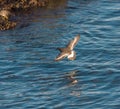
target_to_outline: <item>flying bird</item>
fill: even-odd
[[[70,60],[74,60],[76,57],[76,53],[73,49],[78,42],[80,38],[80,35],[78,35],[73,39],[71,40],[65,48],[57,48],[60,52],[60,53],[55,59],[55,61],[59,61],[65,58],[66,57]]]

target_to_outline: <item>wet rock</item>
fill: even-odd
[[[6,19],[10,18],[9,17],[12,13],[8,10],[1,10],[0,12],[0,16],[4,17]]]
[[[1,19],[0,24],[0,30],[5,30],[15,27],[17,23],[13,21],[10,20],[10,16],[11,16],[15,15],[12,13],[18,12],[22,10],[24,10],[28,9],[28,10],[33,8],[34,7],[47,7],[45,8],[57,7],[60,5],[58,4],[63,5],[65,4],[67,0],[58,0],[60,1],[54,0],[0,0],[0,21]]]
[[[1,16],[0,17],[0,30],[5,30],[10,29],[15,27],[17,23],[13,21],[9,21],[9,20]]]

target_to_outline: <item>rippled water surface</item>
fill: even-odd
[[[0,32],[0,109],[120,109],[120,0],[69,0],[65,7],[52,9],[35,9],[34,13],[30,12],[26,14],[21,12],[22,16],[18,14],[18,19],[22,19],[21,23],[14,29]],[[77,53],[77,58],[73,61],[68,61],[67,59],[57,62],[54,61],[54,58],[58,55],[59,51],[56,50],[57,47],[64,46],[77,34],[81,34],[81,38],[75,49]],[[74,76],[73,78],[79,82],[73,84],[70,79],[70,75]]]

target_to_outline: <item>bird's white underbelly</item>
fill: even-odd
[[[69,56],[68,54],[68,58],[74,57],[74,51],[72,51],[72,52]]]

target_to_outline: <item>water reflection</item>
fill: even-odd
[[[67,78],[70,82],[70,85],[77,84],[78,82],[78,80],[76,78],[76,73],[79,71],[76,70],[68,72],[67,77]]]
[[[65,81],[63,83],[65,84],[60,88],[62,91],[63,92],[70,96],[80,97],[81,94],[79,82],[78,83],[79,79],[78,74],[76,74],[80,72],[77,70],[71,70],[73,71],[65,72],[65,74],[66,75],[62,76],[62,81]]]
[[[62,8],[66,7],[67,3],[67,0],[49,0],[49,2],[47,6],[47,8],[51,9],[58,8]]]

